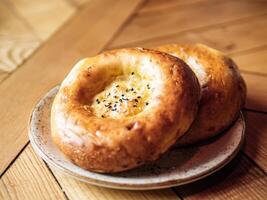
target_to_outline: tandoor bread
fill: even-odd
[[[77,63],[61,84],[59,91],[54,100],[51,112],[51,133],[53,141],[65,155],[77,165],[88,170],[105,173],[124,171],[141,165],[147,162],[158,159],[160,155],[167,151],[189,128],[196,116],[200,94],[200,88],[197,78],[187,64],[178,58],[162,52],[140,48],[130,48],[109,51],[90,58],[84,59]],[[221,114],[220,117],[233,116],[230,121],[238,115],[235,109],[228,114]],[[236,108],[243,103],[232,98],[231,105]],[[207,96],[202,102],[211,103]],[[220,97],[223,93],[216,90],[216,95]],[[236,89],[228,93],[232,97]],[[234,80],[228,84],[232,85],[238,81]],[[217,127],[209,129],[212,133]],[[233,73],[235,66],[231,64]],[[214,112],[210,110],[206,114]],[[239,83],[238,88],[243,86]],[[196,127],[201,126],[196,123]]]
[[[182,45],[174,44],[157,47],[156,49],[160,51],[168,53],[185,61],[194,72],[198,79],[201,86],[201,99],[197,116],[189,131],[178,141],[177,145],[184,145],[191,144],[196,142],[203,141],[216,135],[228,127],[238,116],[245,102],[246,94],[246,86],[234,61],[222,53],[216,50],[200,44]]]

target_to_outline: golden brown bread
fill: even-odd
[[[87,58],[76,64],[61,85],[60,89],[54,100],[51,113],[51,132],[53,140],[63,153],[76,164],[85,169],[98,172],[119,172],[139,166],[146,162],[155,160],[171,146],[186,132],[194,119],[196,114],[198,101],[200,97],[200,86],[192,70],[181,60],[173,56],[158,51],[139,48],[130,48],[105,52],[92,58]]]
[[[245,102],[246,94],[246,87],[244,82],[235,63],[228,57],[216,50],[200,44],[184,45],[172,44],[170,45],[166,45],[155,48],[160,51],[168,53],[185,61],[195,73],[201,85],[201,99],[198,114],[190,129],[177,143],[179,145],[185,145],[190,144],[207,139],[219,133],[229,126],[238,116]]]

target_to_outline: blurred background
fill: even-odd
[[[263,73],[266,67],[265,63],[267,58],[266,38],[267,34],[267,1],[261,0],[154,0],[147,0],[140,3],[137,9],[135,9],[126,23],[107,48],[115,48],[127,46],[154,46],[159,44],[180,42],[185,43],[197,42],[206,44],[223,51],[233,57],[244,71],[252,71],[256,73]],[[0,80],[6,77],[9,73],[13,71],[39,47],[67,22],[81,10],[91,0],[0,0]],[[83,19],[84,26],[91,26],[90,22],[85,19]],[[102,11],[100,7],[96,12],[108,12],[107,8]],[[116,4],[120,2],[114,0],[113,3]],[[113,20],[111,15],[109,21]]]

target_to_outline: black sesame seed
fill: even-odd
[[[149,105],[149,103],[147,102],[144,104]]]
[[[126,89],[126,92],[129,92],[129,89]]]
[[[134,88],[131,88],[131,91],[134,91]]]
[[[134,75],[134,72],[132,72],[131,75]]]
[[[125,96],[123,93],[121,96]]]
[[[138,102],[138,100],[136,99],[133,100],[136,102]]]
[[[107,107],[110,108],[112,108],[112,106]]]
[[[120,85],[116,85],[117,89],[119,86]]]
[[[137,98],[141,98],[141,96],[137,96]]]
[[[104,115],[101,115],[102,118],[104,118]]]
[[[119,99],[120,102],[122,102],[122,99]]]
[[[137,107],[138,106],[134,104],[133,107]]]

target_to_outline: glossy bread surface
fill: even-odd
[[[195,73],[201,86],[201,99],[197,116],[189,131],[178,141],[178,145],[183,145],[190,144],[210,138],[224,130],[226,128],[238,117],[239,113],[245,102],[246,94],[246,86],[242,77],[241,76],[237,67],[233,60],[216,50],[201,44],[181,45],[175,44],[171,44],[158,47],[155,49],[168,53],[185,61]]]
[[[95,57],[83,59],[71,71],[63,82],[53,104],[51,114],[51,124],[52,138],[64,154],[76,164],[86,169],[99,172],[115,172],[127,170],[157,159],[160,155],[167,151],[188,129],[195,117],[200,93],[200,89],[197,79],[191,69],[181,60],[173,56],[153,50],[138,48],[130,48],[105,52]]]

